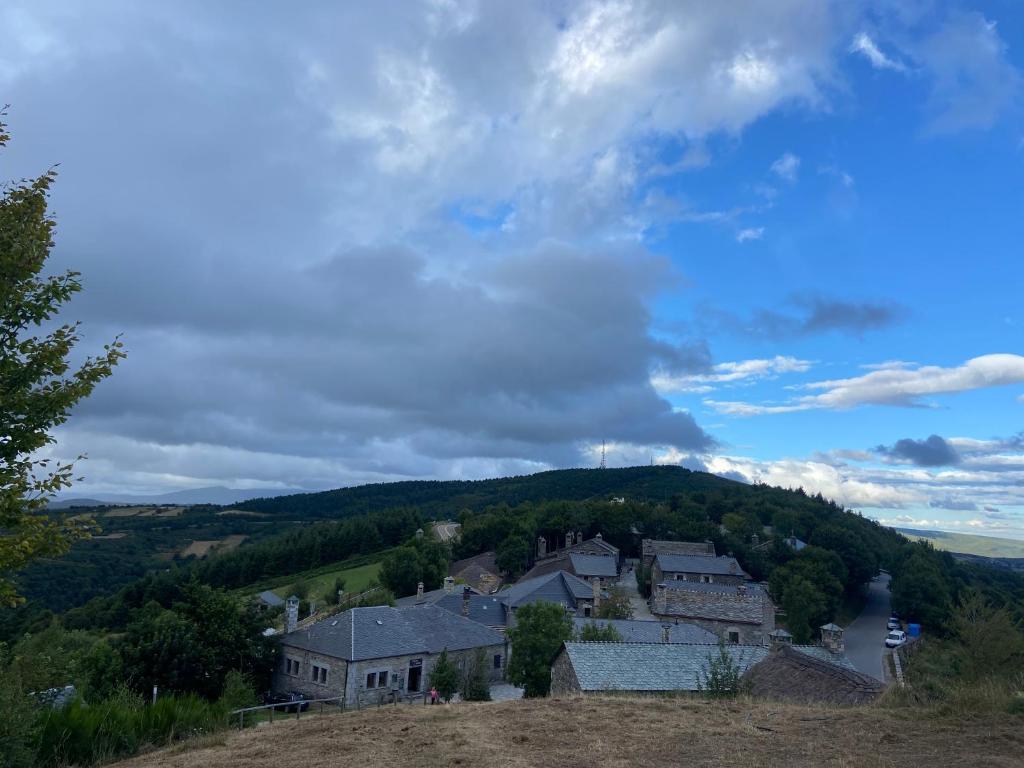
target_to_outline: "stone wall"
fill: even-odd
[[[309,698],[327,698],[344,695],[346,707],[371,706],[394,701],[420,698],[429,688],[429,674],[440,654],[415,654],[348,663],[344,660],[327,657],[283,645],[273,679],[273,689],[280,692],[299,691]],[[484,646],[488,677],[493,683],[504,679],[508,658],[506,645]],[[448,652],[449,659],[461,670],[467,670],[476,657],[477,649]],[[370,673],[387,672],[387,683],[385,687],[366,688],[366,677]],[[420,671],[419,690],[412,692],[407,690],[410,669],[417,660]],[[312,668],[314,664],[328,669],[328,678],[325,684],[312,681]],[[288,675],[286,664],[288,659],[298,660],[300,664],[298,675]],[[499,669],[494,668],[494,656],[501,656]]]
[[[641,543],[641,561],[649,568],[658,554],[672,554],[705,556],[714,557],[716,553],[712,542],[690,542],[659,540],[643,539]]]
[[[550,693],[554,696],[580,692],[580,686],[578,680],[567,653],[563,649],[556,658],[551,668],[551,686]]]
[[[656,561],[652,569],[652,584],[656,584],[662,581],[675,580],[699,583],[710,583],[734,586],[747,582],[743,575],[735,574],[706,574],[683,572],[663,572]]]
[[[730,631],[738,634],[740,644],[768,644],[768,634],[775,629],[775,613],[774,604],[763,589],[747,594],[692,591],[656,587],[651,606],[652,613],[661,620],[669,621],[682,619],[712,632],[724,640],[730,641]]]

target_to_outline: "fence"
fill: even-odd
[[[293,702],[282,702],[261,705],[234,710],[229,713],[228,718],[238,714],[239,730],[244,727],[245,714],[262,710],[269,710],[269,722],[273,722],[275,708],[285,708],[284,717],[289,716],[287,710],[294,706],[296,721],[301,717],[303,705],[319,704],[319,714],[322,715],[324,710],[324,703],[339,702],[340,711],[344,711],[344,697],[333,697],[331,698],[305,700]]]

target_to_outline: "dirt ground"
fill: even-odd
[[[118,764],[123,768],[255,768],[290,765],[312,768],[358,765],[362,768],[444,767],[475,768],[538,766],[581,768],[605,767],[728,766],[796,768],[807,766],[930,766],[1015,766],[1024,766],[1024,718],[1007,716],[963,719],[921,717],[919,713],[881,709],[827,710],[742,701],[725,704],[664,699],[571,698],[480,704],[431,706],[408,705],[283,721],[211,737],[197,743],[183,744]]]

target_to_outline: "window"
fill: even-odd
[[[316,683],[322,684],[326,684],[327,678],[328,668],[314,664],[311,668],[311,680]]]
[[[730,630],[728,633],[728,639],[729,643],[734,644],[739,644],[740,640],[740,633],[735,630]]]
[[[495,654],[493,658],[493,669],[501,669],[502,662],[502,658],[501,654]]]
[[[703,583],[707,584],[712,583],[712,579],[710,575],[702,575],[701,578],[701,583]]]
[[[285,660],[285,673],[291,676],[298,676],[300,671],[300,663],[297,659],[287,658]]]
[[[591,617],[591,606],[588,605],[584,607],[584,617]]]
[[[367,674],[366,679],[366,688],[369,689],[384,688],[388,687],[389,671],[375,671]]]

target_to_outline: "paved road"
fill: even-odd
[[[647,602],[643,599],[639,593],[638,586],[636,579],[635,568],[624,570],[617,584],[620,587],[627,593],[633,612],[633,618],[640,620],[654,620],[655,618],[649,609]]]
[[[434,524],[434,531],[435,535],[439,541],[444,542],[450,541],[458,535],[459,528],[461,527],[459,523],[449,522],[438,522]]]
[[[891,612],[890,593],[888,588],[889,576],[884,574],[874,579],[870,584],[868,600],[861,614],[846,629],[844,635],[847,656],[858,670],[884,682],[886,680],[884,670],[885,638],[887,633],[886,624]]]

